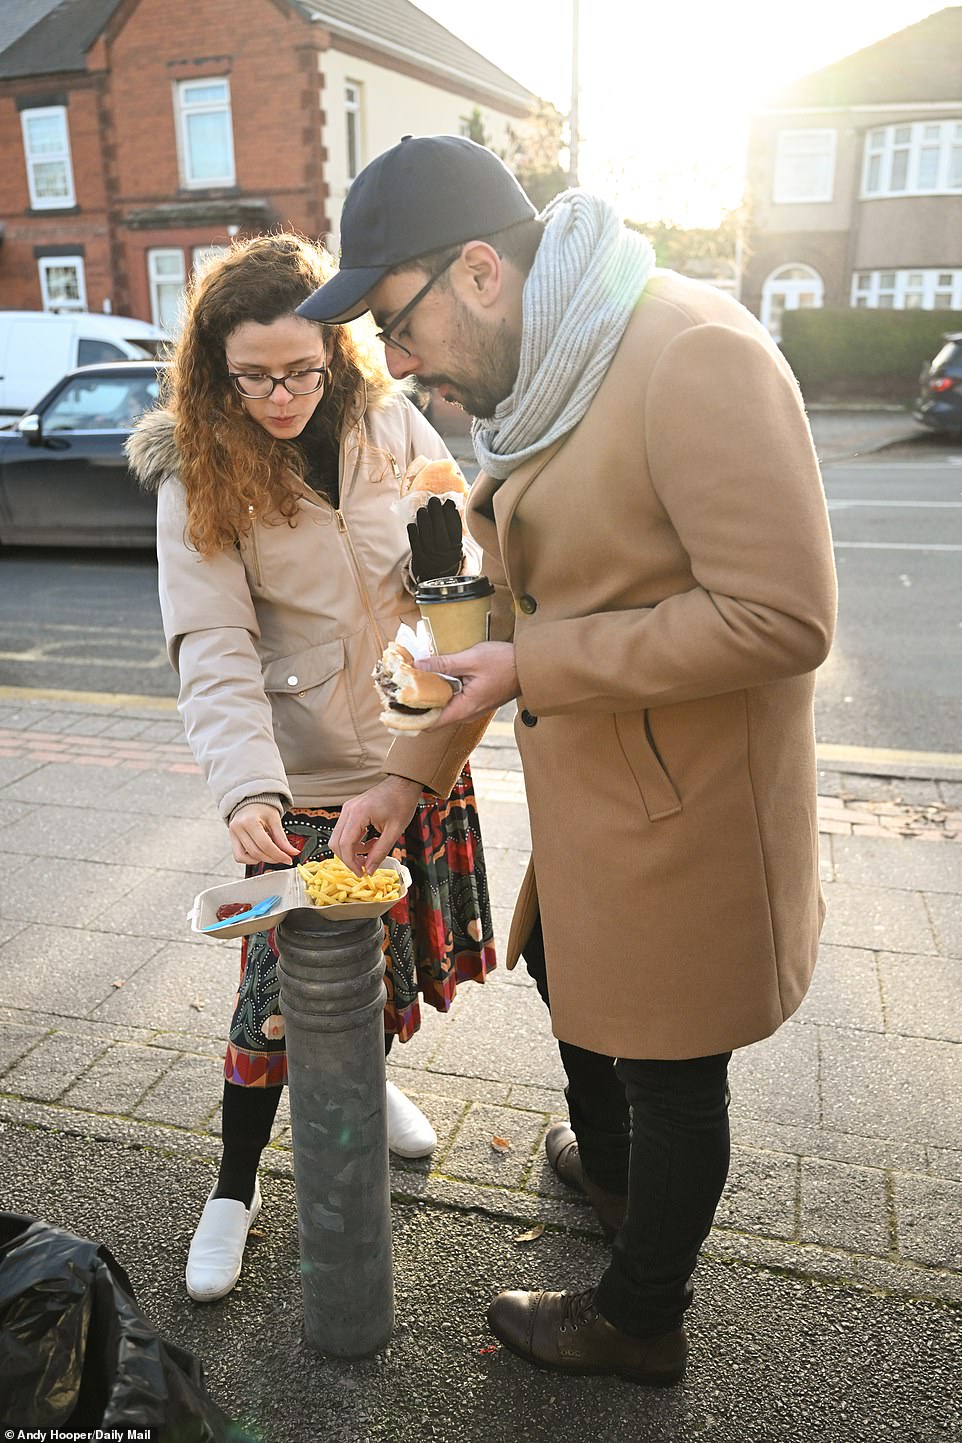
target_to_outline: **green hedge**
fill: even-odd
[[[940,348],[944,332],[962,331],[962,312],[940,311],[824,308],[785,311],[782,320],[782,348],[807,399],[865,397],[908,403],[915,395],[920,369]]]

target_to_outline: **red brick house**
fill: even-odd
[[[0,308],[109,310],[173,325],[185,282],[211,248],[224,247],[232,236],[288,225],[314,236],[332,236],[350,179],[365,162],[403,134],[463,129],[475,108],[495,141],[532,111],[536,97],[406,0],[203,0],[18,0],[14,14],[0,14],[0,273]]]

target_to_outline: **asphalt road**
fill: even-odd
[[[879,457],[824,466],[824,475],[835,537],[840,586],[840,620],[836,646],[820,677],[816,706],[819,739],[826,743],[932,752],[959,752],[960,696],[958,653],[962,617],[957,580],[962,549],[962,457],[952,453],[915,461],[890,461],[883,452]],[[156,563],[152,553],[23,548],[0,553],[0,685],[173,697],[177,688],[165,656],[156,591]]]
[[[923,751],[959,752],[960,738],[962,603],[958,581],[962,556],[962,456],[921,463],[879,460],[827,465],[823,471],[831,518],[839,580],[839,624],[833,652],[820,673],[815,704],[819,740],[833,744],[891,747]]]

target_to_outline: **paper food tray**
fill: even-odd
[[[192,931],[215,940],[228,939],[273,929],[293,910],[300,908],[337,920],[353,920],[383,916],[407,893],[412,879],[408,870],[394,858],[388,857],[380,866],[398,871],[401,881],[400,897],[390,901],[348,902],[319,907],[311,902],[302,878],[296,868],[265,872],[258,876],[218,885],[199,892],[187,917]],[[243,901],[253,905],[279,892],[281,899],[274,910],[256,918],[231,922],[208,934],[204,929],[217,921],[217,910],[223,904]]]

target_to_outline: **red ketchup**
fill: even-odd
[[[233,916],[248,911],[253,904],[246,902],[232,902],[222,904],[217,908],[216,915],[216,920],[221,921]]]

